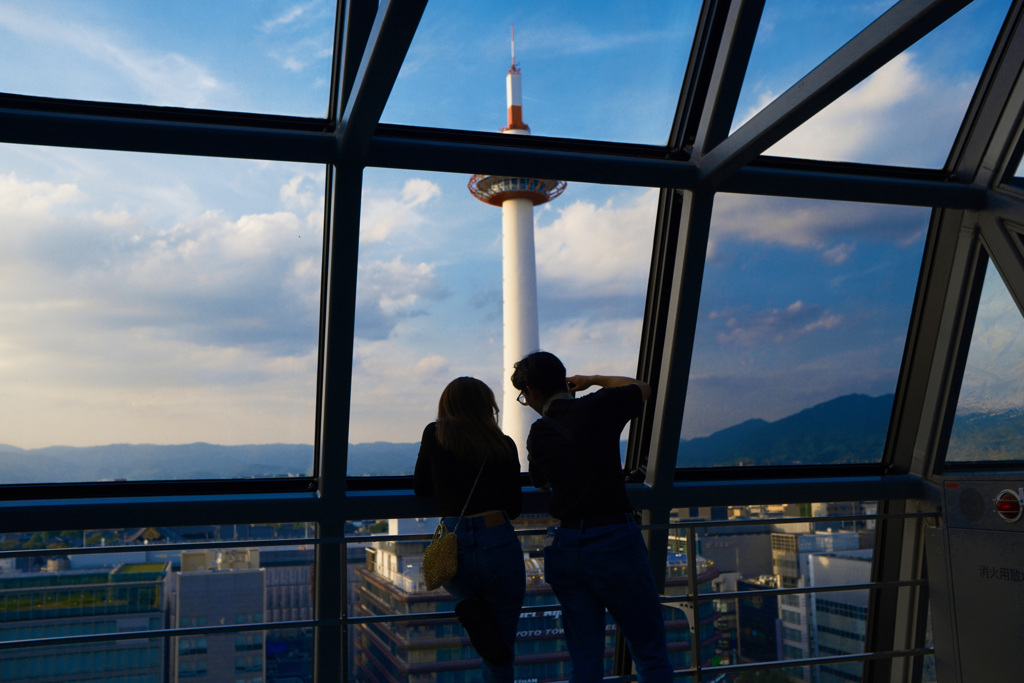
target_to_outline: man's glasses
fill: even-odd
[[[519,394],[517,400],[520,404],[526,406],[527,404],[527,400],[522,390]]]

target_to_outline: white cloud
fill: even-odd
[[[365,339],[380,340],[388,337],[402,319],[421,315],[425,312],[421,303],[425,300],[439,300],[447,296],[447,291],[437,278],[432,264],[424,263],[406,264],[400,255],[389,261],[371,261],[360,264],[357,283],[356,336]]]
[[[822,257],[828,262],[834,265],[840,265],[846,261],[855,249],[854,245],[844,242],[822,252]]]
[[[286,211],[230,217],[214,210],[160,229],[144,215],[120,206],[104,206],[77,185],[28,181],[9,173],[0,177],[0,225],[19,227],[0,232],[0,385],[10,390],[0,397],[0,411],[10,419],[6,441],[27,447],[57,443],[172,442],[203,440],[226,443],[282,441],[311,442],[317,358],[321,238],[305,228],[309,217]],[[38,414],[61,426],[40,429]],[[293,196],[294,183],[284,182],[281,196]],[[319,198],[303,202],[319,215]]]
[[[826,262],[839,266],[850,257],[861,241],[883,241],[906,247],[914,244],[921,238],[924,209],[860,203],[814,201],[801,199],[777,198],[722,193],[716,196],[709,250],[709,260],[718,257],[719,243],[729,240],[780,245],[793,248],[818,251]]]
[[[542,332],[541,347],[559,356],[565,365],[569,374],[602,374],[632,376],[636,374],[642,323],[642,318],[625,318],[601,320],[591,320],[577,318],[546,328]]]
[[[648,189],[637,195],[626,196],[618,202],[610,198],[601,206],[585,201],[578,201],[557,210],[557,216],[550,224],[537,227],[535,233],[538,280],[544,281],[548,292],[556,294],[561,290],[572,296],[597,297],[644,291],[649,273],[658,190]]]
[[[441,190],[438,185],[428,180],[414,178],[406,181],[398,198],[390,197],[364,197],[364,203],[360,237],[361,243],[373,243],[386,241],[393,236],[412,232],[428,221],[421,209],[430,200],[441,196]]]
[[[929,75],[916,63],[914,53],[908,52],[897,56],[856,87],[841,97],[770,148],[765,154],[811,159],[938,167],[943,163],[973,90],[971,83],[946,81],[942,76]],[[743,123],[777,97],[778,93],[765,93],[743,119]]]
[[[809,305],[799,300],[783,308],[770,308],[756,312],[719,310],[710,313],[709,318],[713,320],[724,319],[724,329],[716,335],[717,343],[726,346],[752,347],[768,344],[778,344],[790,342],[801,336],[820,330],[832,329],[839,326],[843,321],[843,315],[834,314],[818,305]]]
[[[97,27],[77,22],[62,13],[58,18],[45,11],[25,11],[7,4],[0,14],[0,26],[14,34],[28,39],[37,45],[48,45],[58,53],[71,52],[63,58],[93,61],[103,66],[108,72],[129,83],[149,104],[194,107],[208,106],[210,96],[223,88],[223,84],[204,66],[180,54],[169,52],[160,53],[148,48],[129,44],[124,39]]]
[[[357,338],[355,342],[353,362],[353,399],[351,410],[350,441],[357,443],[384,440],[399,442],[417,442],[424,426],[436,418],[437,402],[444,387],[456,376],[474,372],[461,361],[457,370],[452,369],[450,359],[440,354],[432,353],[423,354],[420,350],[396,341],[369,341]]]
[[[4,175],[0,175],[0,216],[4,216],[5,233],[11,232],[11,226],[18,226],[22,230],[51,221],[53,212],[56,207],[79,201],[84,197],[76,185],[68,183],[58,185],[49,182],[20,180],[14,172]]]
[[[322,205],[323,196],[322,177],[310,173],[306,174],[297,174],[281,187],[280,196],[283,205],[290,210],[310,211]]]
[[[317,3],[296,4],[286,8],[274,18],[263,22],[263,30],[270,31],[282,26],[286,26],[294,23],[304,15],[312,7]]]

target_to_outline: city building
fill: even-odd
[[[741,592],[758,592],[757,594],[737,597],[738,648],[739,660],[744,663],[777,661],[783,658],[781,650],[782,636],[779,615],[779,595],[759,593],[779,587],[779,580],[775,574],[737,580],[737,590]]]
[[[112,568],[85,570],[62,569],[40,572],[0,572],[0,642],[112,633],[128,634],[134,631],[157,631],[167,626],[169,565],[165,563],[122,564]],[[7,649],[0,651],[0,681],[81,683],[111,680],[111,673],[141,683],[161,683],[165,682],[166,646],[163,638],[155,636],[131,639]]]
[[[264,623],[267,603],[265,582],[266,574],[259,566],[259,551],[255,549],[182,551],[181,568],[174,576],[175,581],[171,617],[177,627],[186,628]],[[170,681],[176,683],[198,679],[262,683],[266,678],[264,631],[247,630],[229,634],[201,634],[174,637],[171,642]]]
[[[811,595],[811,627],[814,641],[815,655],[824,657],[861,654],[865,651],[867,615],[869,597],[865,589],[833,592],[816,592]],[[809,558],[808,575],[810,585],[817,587],[865,584],[870,582],[871,550],[851,550],[842,552],[814,554]],[[816,683],[841,683],[861,680],[861,672],[856,664],[833,662],[819,665]]]
[[[427,592],[422,577],[420,562],[427,541],[376,541],[367,551],[366,566],[358,571],[357,593],[351,607],[356,624],[354,677],[367,681],[473,681],[479,676],[480,661],[452,612],[456,600],[442,589]],[[516,680],[544,682],[565,680],[570,672],[568,655],[564,645],[561,612],[552,592],[543,579],[543,559],[526,549],[527,591],[516,642]],[[664,609],[670,657],[675,667],[689,668],[692,659],[691,630],[692,602],[669,600]],[[700,601],[695,621],[703,664],[721,663],[717,648],[722,635],[716,622],[720,618],[711,599]],[[686,554],[671,554],[665,596],[689,596]],[[415,535],[431,532],[435,520],[391,520],[389,535]],[[697,573],[698,594],[710,597],[720,573],[712,564],[699,557]],[[610,616],[606,615],[608,674],[613,660],[616,627]],[[536,523],[545,519],[538,516],[516,526],[528,532],[544,529]],[[385,615],[401,615],[397,623],[379,619]],[[544,535],[526,533],[523,540]]]

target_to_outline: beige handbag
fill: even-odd
[[[424,580],[427,590],[434,590],[452,579],[457,572],[458,565],[457,558],[458,553],[456,532],[484,468],[482,464],[454,529],[449,532],[443,523],[443,519],[438,524],[430,543],[424,550],[421,566]]]

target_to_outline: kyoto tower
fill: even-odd
[[[525,355],[539,349],[536,272],[534,238],[533,207],[559,197],[567,184],[561,180],[489,175],[473,175],[468,184],[470,192],[481,201],[502,208],[503,318],[503,363],[501,421],[502,430],[516,442],[523,472],[527,470],[526,441],[530,426],[536,417],[532,411],[517,404],[518,390],[513,387],[510,380],[516,362]],[[502,134],[529,135],[529,127],[523,122],[522,113],[520,71],[514,61],[514,27],[512,37],[512,63],[506,77],[507,109],[507,126],[501,129]]]

